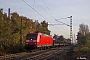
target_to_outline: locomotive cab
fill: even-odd
[[[37,43],[37,38],[38,34],[27,34],[26,37],[26,46],[29,47],[34,47],[32,48],[36,47]]]

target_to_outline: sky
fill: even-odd
[[[37,20],[40,22],[44,21],[44,20],[48,22],[50,24],[59,24],[61,25],[56,25],[52,26],[54,25],[49,25],[48,28],[51,32],[51,35],[57,34],[58,35],[62,35],[66,38],[69,38],[70,36],[70,27],[66,25],[61,24],[63,23],[57,22],[60,21],[66,24],[70,25],[70,18],[66,18],[72,16],[72,20],[73,32],[73,36],[74,34],[77,35],[77,33],[79,30],[79,25],[83,23],[89,26],[90,29],[90,0],[0,0],[0,8],[3,8],[3,11],[7,13],[8,12],[8,8],[12,9],[11,10],[11,12],[17,12],[18,14],[34,20],[34,21]],[[59,21],[54,20],[56,19]]]

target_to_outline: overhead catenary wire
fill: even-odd
[[[59,21],[56,19],[55,18],[47,5],[44,0],[43,1],[44,3],[52,16],[55,20],[56,21],[57,21],[65,25],[69,26],[69,25],[63,22]],[[65,18],[60,18],[63,19],[67,19]]]
[[[21,0],[31,8],[43,18],[46,20],[48,20],[43,16],[36,10],[30,5],[26,2],[27,1]],[[56,28],[54,25],[53,26]],[[58,27],[57,29],[59,30]]]
[[[35,5],[35,0],[34,0],[33,4],[34,3],[33,9]]]
[[[48,20],[36,10],[30,5],[26,2],[27,1],[21,0],[25,3],[37,13],[46,20]],[[53,26],[57,29],[58,29],[59,32],[61,30],[59,29],[53,25],[51,26]],[[36,0],[34,0],[34,1],[35,1]],[[50,22],[49,21],[49,23],[50,23]],[[63,31],[62,30],[62,32],[63,32]]]
[[[37,13],[43,18],[46,20],[47,20],[44,16],[39,13],[39,12],[26,2],[27,1],[21,0],[25,3]],[[34,0],[34,1],[35,1],[36,0]]]
[[[63,22],[59,21],[56,19],[55,18],[49,8],[45,1],[43,0],[43,1],[51,15],[52,18],[56,21],[62,23],[63,26],[64,25],[70,26],[69,25]],[[61,25],[61,24],[54,24],[57,25]],[[53,24],[52,24],[50,25],[55,25]]]
[[[43,8],[38,2],[34,0],[40,7],[52,17],[50,13]]]
[[[54,20],[55,18],[46,4],[44,0],[44,2],[48,9],[50,13],[47,12],[38,2],[34,0],[34,2],[35,2],[45,11],[50,15]],[[52,25],[53,26],[60,31],[61,30],[54,26],[55,25],[65,25],[63,24],[50,24],[52,23],[48,24],[48,25]],[[52,17],[52,16],[53,16],[54,17]],[[63,30],[62,31],[63,33]]]
[[[43,18],[46,20],[44,16],[43,16],[36,10],[30,5],[26,2],[27,1],[21,0],[31,8]]]
[[[69,26],[71,26],[67,24],[60,21],[56,19],[55,20],[65,25]]]
[[[55,19],[55,18],[49,8],[44,0],[43,1],[49,11],[51,15],[51,17]]]
[[[45,5],[49,11],[50,13],[47,12],[39,3],[34,0],[34,2],[35,2],[44,10],[54,19],[55,19],[55,18],[48,7],[44,0],[43,1]],[[63,24],[48,24],[53,26],[60,31],[61,30],[54,26],[55,25],[67,25],[68,27],[68,25],[60,21],[57,21]],[[62,31],[63,33],[63,30]]]

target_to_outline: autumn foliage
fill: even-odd
[[[3,9],[0,9],[0,54],[7,53],[11,53],[20,52],[21,51],[20,46],[20,34],[22,34],[21,38],[22,36],[22,47],[26,46],[25,45],[25,41],[26,35],[28,32],[33,32],[37,31],[42,33],[46,33],[46,34],[50,35],[50,31],[48,29],[48,23],[45,21],[41,22],[41,23],[37,21],[38,22],[34,21],[32,20],[34,19],[30,19],[26,17],[22,16],[21,16],[16,12],[14,12],[10,13],[10,16],[8,18],[7,13],[3,13]],[[22,27],[21,24],[21,18],[22,20]],[[22,31],[22,33],[19,32]]]

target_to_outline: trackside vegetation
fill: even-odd
[[[26,34],[32,32],[37,32],[35,31],[43,33],[50,35],[50,30],[48,30],[48,22],[45,21],[45,20],[41,22],[38,22],[37,20],[37,23],[35,19],[35,21],[32,19],[30,19],[24,16],[20,16],[17,12],[14,12],[10,13],[10,16],[7,16],[7,13],[4,12],[3,14],[3,9],[0,9],[0,55],[4,54],[5,53],[13,53],[23,51],[24,49],[25,44]],[[21,48],[20,41],[20,37],[22,37],[22,50]],[[22,22],[22,27],[21,25]]]
[[[82,23],[82,24],[79,25],[79,31],[77,37],[77,39],[78,43],[76,48],[75,49],[75,50],[84,51],[90,51],[90,34],[88,25],[86,25]]]
[[[90,58],[89,55],[90,57],[90,34],[88,25],[86,25],[83,23],[79,25],[79,31],[77,35],[77,44],[75,48],[74,49],[74,57],[78,56],[79,58],[80,56],[83,57],[81,56],[86,57]]]

